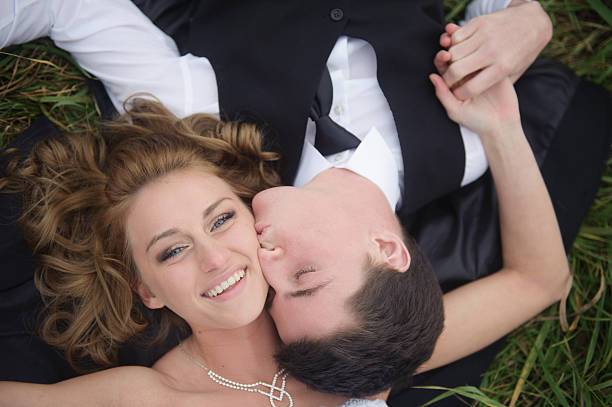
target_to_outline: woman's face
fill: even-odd
[[[235,194],[227,183],[203,169],[196,168],[174,171],[143,187],[133,198],[126,218],[126,232],[132,255],[142,279],[139,291],[144,303],[150,308],[160,308],[166,306],[187,321],[193,329],[230,329],[243,326],[255,320],[263,310],[268,288],[261,271],[257,255],[259,245],[254,227],[254,220],[250,211]]]

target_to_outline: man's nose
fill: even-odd
[[[268,243],[261,243],[261,246],[258,252],[258,255],[261,263],[275,263],[282,259],[284,253],[282,247]]]
[[[283,249],[277,246],[275,247],[269,247],[265,248],[263,247],[258,250],[258,255],[261,268],[265,278],[271,286],[276,289],[280,289],[284,282],[282,274],[282,269],[287,266],[283,260]]]

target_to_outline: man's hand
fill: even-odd
[[[504,78],[509,77],[513,82],[517,80],[547,44],[552,35],[552,25],[548,16],[537,1],[525,3],[521,0],[514,0],[508,8],[494,13],[474,18],[462,27],[449,23],[440,39],[440,45],[448,50],[442,50],[436,55],[434,63],[447,84],[453,90],[456,97],[463,100],[476,96]]]

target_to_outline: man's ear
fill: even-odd
[[[394,270],[401,272],[407,271],[410,265],[411,257],[409,252],[401,237],[394,233],[383,231],[382,232],[378,232],[373,235],[374,249],[374,258],[377,264],[385,265]]]
[[[156,309],[163,308],[165,305],[148,287],[144,282],[139,282],[136,289],[145,306],[150,309]]]

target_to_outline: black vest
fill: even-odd
[[[458,126],[449,120],[435,96],[428,74],[434,71],[433,60],[443,28],[443,9],[439,0],[402,0],[379,2],[363,0],[315,1],[267,1],[223,0],[200,2],[195,8],[187,31],[175,38],[182,52],[208,57],[216,73],[222,118],[255,120],[264,126],[268,146],[282,153],[282,174],[284,182],[291,183],[296,173],[301,153],[309,109],[327,59],[338,37],[342,35],[364,39],[372,45],[377,55],[378,80],[392,110],[399,135],[405,169],[405,188],[403,213],[411,213],[435,198],[459,188],[464,170],[465,153]]]

